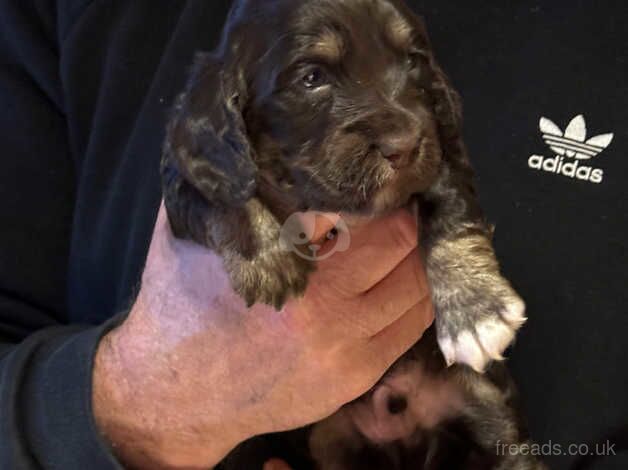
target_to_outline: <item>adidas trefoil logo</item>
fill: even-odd
[[[541,155],[532,155],[528,161],[529,167],[538,170],[549,172],[598,184],[603,181],[604,174],[603,170],[584,164],[589,160],[597,156],[609,146],[614,138],[614,134],[610,133],[603,134],[587,139],[587,133],[586,122],[583,115],[579,115],[571,120],[564,132],[551,120],[542,116],[540,120],[540,129],[545,142],[556,155],[552,158],[547,158]]]

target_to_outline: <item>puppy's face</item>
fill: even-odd
[[[305,207],[320,210],[339,210],[359,212],[381,212],[401,206],[414,193],[426,190],[434,178],[442,155],[429,87],[433,78],[426,44],[410,18],[389,1],[355,0],[351,1],[318,1],[302,2],[287,15],[285,28],[277,33],[262,56],[251,79],[251,98],[244,115],[257,154],[260,168],[285,190],[294,192]]]
[[[208,200],[235,207],[255,195],[272,208],[268,195],[292,208],[367,213],[381,213],[405,204],[412,194],[424,191],[435,181],[442,154],[443,128],[457,126],[457,100],[432,56],[421,21],[399,0],[241,0],[234,3],[220,47],[213,55],[200,56],[169,132],[168,144],[180,171]]]

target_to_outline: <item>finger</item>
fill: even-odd
[[[360,327],[356,329],[357,333],[370,338],[396,321],[422,300],[429,295],[429,290],[425,272],[418,249],[415,249],[386,277],[359,298],[359,306],[356,310],[355,321]]]
[[[264,464],[263,470],[292,470],[290,466],[288,464],[281,460],[277,459],[271,459]]]
[[[399,319],[387,327],[369,340],[368,345],[371,349],[372,356],[381,362],[381,366],[386,368],[390,367],[393,363],[413,346],[423,335],[433,322],[434,315],[431,298],[426,296]]]
[[[336,253],[332,256],[319,262],[317,273],[325,278],[338,280],[338,287],[343,289],[350,294],[362,293],[370,289],[384,278],[413,250],[417,247],[418,239],[417,219],[407,210],[401,209],[392,214],[349,229],[350,242],[348,250]]]

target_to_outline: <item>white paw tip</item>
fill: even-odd
[[[469,331],[463,331],[456,340],[456,362],[467,364],[475,370],[479,372],[483,372],[489,360],[483,349],[479,344],[475,336]]]
[[[502,353],[514,339],[515,335],[515,331],[510,326],[499,320],[494,320],[486,320],[478,324],[476,328],[477,338],[489,358],[493,360],[503,360]]]
[[[514,341],[516,330],[512,324],[508,324],[498,319],[486,319],[476,325],[474,332],[466,330],[460,333],[454,341],[450,336],[440,336],[438,342],[448,367],[455,363],[466,364],[478,372],[483,373],[489,362],[503,360],[502,352]]]
[[[440,337],[438,340],[441,351],[443,354],[447,367],[452,366],[456,361],[456,352],[453,340],[448,336],[446,337]]]
[[[517,329],[527,321],[525,314],[526,307],[524,301],[518,298],[513,298],[510,302],[506,304],[506,309],[502,313],[503,318],[508,322],[516,329]]]

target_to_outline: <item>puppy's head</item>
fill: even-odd
[[[243,0],[234,4],[219,48],[213,55],[199,55],[189,86],[179,103],[169,134],[169,145],[178,169],[210,202],[237,206],[256,194],[272,206],[272,198],[290,200],[293,208],[314,210],[380,213],[403,205],[412,194],[426,190],[434,181],[442,156],[442,140],[457,136],[459,123],[458,99],[435,62],[421,21],[399,0]]]

